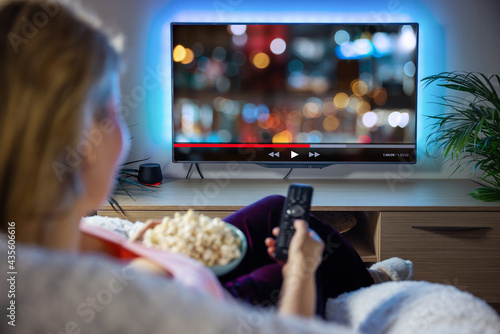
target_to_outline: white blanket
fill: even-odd
[[[441,334],[446,333],[454,334],[469,333],[496,334],[500,333],[500,319],[497,313],[485,302],[469,293],[461,291],[452,286],[419,281],[404,281],[379,284],[345,294],[328,301],[326,311],[328,319],[348,326],[357,330],[361,333],[402,333],[406,334],[429,333]]]

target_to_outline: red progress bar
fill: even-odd
[[[174,147],[205,148],[310,148],[310,144],[201,144],[183,143],[181,144],[174,144]]]

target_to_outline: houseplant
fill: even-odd
[[[449,112],[442,115],[428,117],[431,121],[431,133],[426,140],[430,148],[427,152],[428,156],[437,157],[431,151],[438,152],[437,156],[450,161],[458,165],[455,170],[471,165],[473,171],[479,171],[479,178],[486,184],[470,193],[471,197],[484,201],[496,201],[500,199],[500,78],[497,74],[488,77],[480,73],[458,72],[444,72],[422,79],[425,88],[434,83],[449,90],[453,91],[453,95],[440,96],[437,103],[448,108]]]
[[[146,159],[132,161],[122,164],[121,168],[117,174],[115,181],[116,185],[113,195],[117,193],[117,191],[124,191],[132,200],[133,198],[129,190],[127,190],[127,185],[131,185],[142,190],[149,191],[153,190],[150,188],[155,188],[155,186],[145,185],[141,184],[136,181],[137,180],[139,171],[137,169],[127,168],[127,166],[136,163],[144,162],[150,158]],[[116,199],[112,195],[108,200],[108,202],[115,211],[116,212],[120,212],[125,215],[125,213]]]

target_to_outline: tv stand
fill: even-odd
[[[286,195],[288,187],[291,183],[309,184],[315,187],[311,211],[326,215],[330,212],[345,211],[354,214],[358,221],[357,226],[345,234],[365,262],[372,263],[395,256],[411,260],[415,263],[415,279],[454,285],[474,294],[490,303],[500,303],[500,213],[500,202],[484,203],[473,199],[467,194],[479,185],[469,180],[408,180],[404,179],[390,180],[318,179],[312,180],[242,179],[186,179],[167,180],[154,192],[132,191],[133,200],[125,194],[114,196],[128,216],[115,212],[108,204],[98,211],[99,215],[121,217],[132,221],[159,218],[192,208],[212,217],[223,217],[264,197],[273,194]]]

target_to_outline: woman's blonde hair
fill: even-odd
[[[90,21],[78,16],[75,12],[53,0],[41,1],[9,1],[0,7],[0,215],[0,228],[5,231],[8,222],[16,222],[18,240],[40,240],[45,232],[38,223],[41,219],[49,227],[51,222],[65,217],[74,209],[82,195],[81,166],[83,151],[79,150],[85,131],[93,120],[103,120],[112,92],[112,80],[119,67],[119,53],[112,45],[109,38]]]

